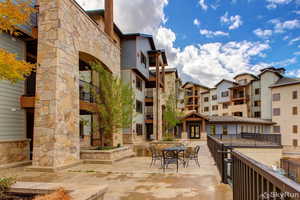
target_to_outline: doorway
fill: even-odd
[[[188,132],[191,140],[192,139],[200,139],[201,135],[200,128],[200,122],[194,122],[192,123],[188,123]]]
[[[26,133],[27,139],[30,139],[30,160],[32,160],[33,151],[33,147],[34,131],[34,110],[32,109],[28,109],[26,112]]]

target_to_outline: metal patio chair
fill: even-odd
[[[199,159],[199,157],[198,159],[200,147],[198,144],[191,152],[187,152],[185,156],[186,162],[186,167],[190,166],[189,165],[189,161],[191,160],[194,160],[199,168],[200,168]]]
[[[157,163],[156,162],[156,161],[160,161],[160,165],[162,166],[163,158],[161,153],[155,146],[151,145],[149,148],[149,151],[150,149],[152,159],[150,164],[150,168]]]

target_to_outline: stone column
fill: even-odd
[[[79,162],[80,157],[79,122],[79,54],[75,47],[72,37],[72,33],[68,29],[68,21],[73,20],[72,16],[65,14],[62,1],[56,0],[51,1],[47,0],[39,0],[39,24],[38,33],[39,37],[38,46],[38,63],[36,80],[35,124],[34,131],[33,164],[32,169],[41,169],[50,171],[67,167]]]
[[[206,123],[205,119],[202,119],[201,130],[201,139],[206,140],[207,139],[206,124]]]
[[[188,139],[187,129],[187,125],[185,120],[183,123],[182,139]]]

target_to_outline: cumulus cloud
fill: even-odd
[[[273,32],[273,31],[268,29],[264,30],[263,30],[259,28],[257,30],[256,28],[253,32],[255,35],[261,38],[267,38],[271,36]]]
[[[114,19],[123,32],[141,32],[145,33],[154,34],[160,26],[163,23],[167,21],[163,8],[168,4],[168,0],[132,0],[128,1],[120,0],[115,0],[114,7],[115,13]],[[103,9],[104,5],[104,0],[76,0],[83,8],[87,10],[96,9]],[[145,8],[147,9],[140,9]]]
[[[297,70],[291,70],[287,72],[287,75],[300,78],[300,69],[295,69]]]
[[[223,16],[220,17],[220,20],[222,24],[228,24],[229,26],[229,30],[231,30],[239,28],[243,23],[243,22],[240,15],[230,16],[229,18],[228,13],[227,11]]]
[[[289,20],[282,22],[278,19],[273,19],[269,21],[274,25],[274,32],[278,33],[282,33],[286,31],[284,30],[290,30],[298,28],[300,28],[300,20],[296,19],[292,20]]]
[[[205,0],[199,0],[199,4],[200,6],[203,10],[207,10],[208,8],[208,6],[205,2]]]
[[[201,23],[199,19],[195,18],[193,22],[194,25],[199,26]]]
[[[213,31],[205,29],[201,29],[200,32],[201,35],[203,35],[208,38],[212,38],[218,36],[229,36],[229,33],[224,32],[220,31]]]
[[[235,74],[243,72],[253,72],[257,71],[261,68],[251,64],[252,58],[256,56],[262,56],[264,51],[269,48],[269,45],[264,43],[244,41],[240,42],[234,42],[222,43],[209,43],[201,45],[191,45],[184,48],[178,55],[177,65],[182,67],[182,72],[186,74],[201,83],[210,86],[212,86],[222,78],[232,79]]]

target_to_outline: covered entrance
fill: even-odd
[[[182,117],[181,122],[183,128],[182,132],[181,136],[182,135],[181,139],[206,139],[206,122],[208,119],[204,116],[200,114],[195,111],[190,111],[192,112],[187,113]]]

